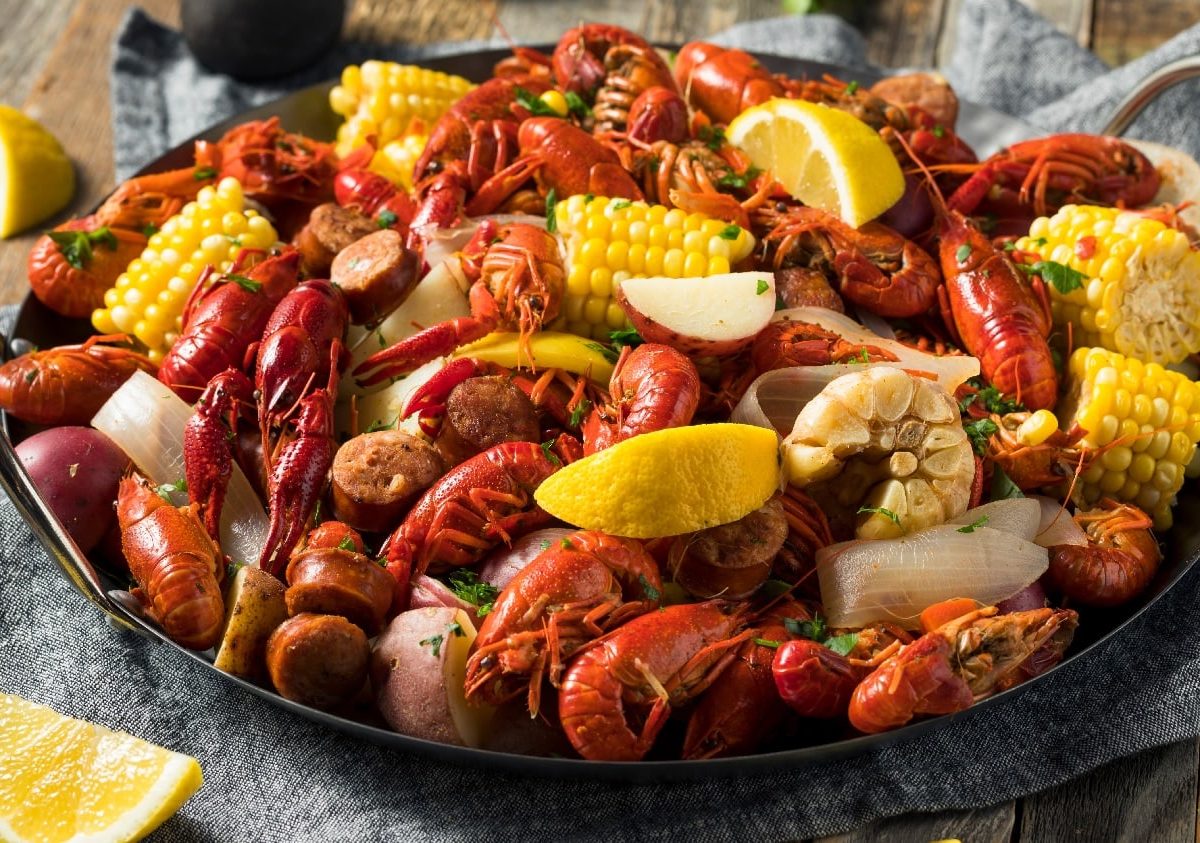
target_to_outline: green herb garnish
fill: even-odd
[[[958,528],[957,532],[968,534],[972,533],[977,529],[986,525],[989,520],[989,516],[985,514],[970,524]]]
[[[891,510],[885,507],[878,507],[862,506],[857,510],[857,514],[876,514],[884,516],[891,521],[897,526],[901,526],[901,521],[900,516]]]

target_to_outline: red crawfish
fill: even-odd
[[[406,601],[409,580],[415,575],[444,572],[448,569],[476,564],[493,547],[549,522],[549,515],[534,503],[533,495],[540,484],[560,467],[536,443],[510,442],[497,445],[459,464],[426,491],[385,544],[387,567],[397,581],[397,600],[401,608]]]
[[[1005,394],[1012,395],[1032,411],[1054,408],[1058,395],[1058,375],[1047,340],[1052,324],[1048,298],[1043,284],[1029,282],[1015,263],[959,212],[951,210],[942,212],[938,224],[939,255],[945,284],[940,293],[944,320],[968,353],[978,358],[985,380]]]
[[[927,312],[936,302],[942,274],[933,258],[916,244],[880,223],[870,221],[856,230],[834,215],[816,208],[798,206],[780,214],[772,210],[762,214],[760,221],[771,227],[765,240],[774,268],[803,267],[820,274],[853,303],[885,317],[908,318]]]
[[[81,345],[68,345],[24,354],[0,366],[0,408],[23,421],[51,426],[68,425],[87,425],[103,405],[135,371],[141,370],[153,375],[158,367],[145,356],[124,348],[102,343],[129,341],[124,334],[91,336]]]
[[[189,499],[202,515],[210,537],[218,538],[221,511],[233,467],[233,443],[237,437],[238,423],[243,416],[252,416],[254,386],[239,369],[231,367],[212,377],[197,401],[184,431],[183,452]]]
[[[891,352],[877,346],[850,342],[834,331],[815,324],[788,318],[772,321],[756,336],[751,349],[751,357],[757,373],[783,368],[802,366],[818,366],[850,362],[895,362],[898,358]]]
[[[632,349],[627,346],[623,348],[610,381],[611,404],[607,406],[597,406],[583,423],[584,452],[590,454],[641,433],[690,424],[700,399],[700,378],[695,366],[685,355],[666,345],[647,343]]]
[[[1135,506],[1105,499],[1094,509],[1075,512],[1073,518],[1086,533],[1088,541],[1086,545],[1062,545],[1051,547],[1048,574],[1049,583],[1069,600],[1082,605],[1105,607],[1121,605],[1144,591],[1157,571],[1161,560],[1161,551],[1152,530],[1152,518]]]
[[[275,307],[298,283],[299,251],[289,248],[278,255],[268,257],[260,250],[241,250],[230,272],[222,274],[207,268],[189,296],[183,313],[183,331],[160,363],[158,379],[190,403],[213,377],[230,367],[241,368],[249,348],[260,339]]]
[[[206,532],[193,506],[177,508],[158,496],[149,482],[142,475],[132,474],[123,478],[119,487],[117,509],[122,551],[138,587],[133,594],[142,600],[148,615],[161,626],[171,640],[189,649],[206,650],[219,643],[224,621],[222,593],[218,583],[218,573],[223,571],[223,562],[218,546]]]
[[[284,570],[289,555],[303,534],[324,490],[337,448],[334,432],[334,408],[338,379],[336,360],[340,345],[336,340],[331,348],[331,358],[327,385],[311,392],[300,400],[289,424],[295,427],[272,462],[268,482],[269,529],[259,560],[259,567],[277,576]]]
[[[353,371],[360,384],[369,386],[410,371],[469,342],[479,339],[497,329],[518,329],[521,335],[521,360],[532,363],[532,354],[528,346],[530,336],[558,314],[565,283],[565,272],[555,237],[540,227],[525,223],[498,224],[485,219],[462,253],[464,270],[475,279],[469,294],[471,314],[431,326],[367,358]]]
[[[630,43],[616,45],[608,49],[603,58],[605,79],[597,90],[592,106],[595,133],[621,133],[633,127],[633,105],[647,92],[653,90],[659,92],[651,95],[652,100],[641,105],[637,116],[643,141],[653,133],[647,132],[651,125],[650,104],[667,112],[659,125],[663,127],[680,125],[676,118],[682,113],[682,127],[686,133],[687,123],[686,105],[679,95],[671,72],[653,47],[645,47]]]
[[[609,77],[614,74],[613,66],[622,60],[616,57],[610,62],[608,58],[613,51],[634,48],[639,52],[639,62],[647,66],[639,72],[648,77],[670,80],[672,75],[664,60],[643,37],[625,28],[610,24],[590,23],[567,30],[560,38],[551,57],[551,62],[555,80],[560,88],[590,97],[595,93],[598,97],[602,84],[612,84]]]
[[[558,688],[564,660],[582,645],[633,617],[658,607],[663,587],[656,563],[639,542],[594,531],[579,531],[549,546],[517,574],[499,594],[490,613],[485,617],[466,667],[466,698],[500,705],[527,690],[530,716],[538,714],[542,684],[545,677]]]
[[[886,660],[855,688],[849,707],[850,724],[862,732],[875,733],[902,726],[920,714],[946,714],[961,711],[1009,685],[1012,678],[1034,657],[1043,658],[1047,647],[1060,657],[1070,643],[1079,619],[1073,610],[1045,608],[999,615],[993,606],[962,616],[921,637]]]
[[[563,678],[559,696],[559,718],[568,739],[581,756],[589,760],[634,761],[646,756],[672,711],[703,693],[735,659],[739,646],[753,635],[753,630],[746,630],[746,605],[722,600],[712,600],[701,603],[673,605],[638,617],[589,644],[574,656]]]

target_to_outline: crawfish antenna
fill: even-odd
[[[893,136],[925,178],[926,187],[937,206],[939,215],[944,215],[948,209],[945,198],[935,180],[929,168],[920,159],[913,150],[911,146],[901,133],[895,132]]]

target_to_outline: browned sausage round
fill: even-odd
[[[355,528],[367,532],[380,532],[392,529],[419,495],[445,472],[446,466],[442,458],[434,448],[421,439],[399,431],[388,430],[361,434],[342,445],[335,456],[331,472],[332,505],[338,519]]]
[[[334,547],[309,548],[292,557],[286,571],[287,589],[285,599],[289,615],[316,613],[342,616],[363,629],[368,636],[375,636],[382,628],[387,612],[391,605],[396,584],[395,578],[382,567],[361,554]]]
[[[758,509],[737,521],[676,538],[669,551],[668,562],[676,581],[696,597],[705,598],[719,596],[731,599],[739,599],[748,596],[764,582],[770,573],[772,562],[781,549],[787,536],[788,526],[781,501],[774,497]]]
[[[334,257],[355,241],[379,230],[378,223],[354,209],[341,207],[334,203],[318,205],[311,213],[307,223],[294,238],[294,244],[300,252],[304,270],[310,277],[327,277]]]
[[[870,89],[871,93],[893,104],[903,107],[915,105],[930,115],[940,125],[947,129],[954,129],[958,111],[958,101],[953,89],[944,77],[936,73],[915,72],[886,78],[874,84]]]
[[[273,632],[267,643],[267,669],[274,687],[286,699],[323,710],[331,709],[354,698],[366,683],[370,648],[365,633],[343,617],[305,613],[289,618]]]
[[[447,400],[444,422],[435,444],[448,463],[457,464],[497,444],[517,441],[540,442],[540,430],[536,410],[527,396],[504,376],[486,376],[467,379],[453,389]]]
[[[356,324],[377,324],[407,298],[419,279],[420,260],[415,252],[406,248],[401,235],[393,229],[382,229],[361,238],[343,249],[333,260],[330,271],[330,280],[340,287],[346,298],[352,322]]]

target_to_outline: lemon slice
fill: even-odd
[[[726,423],[674,428],[638,435],[564,467],[542,483],[534,495],[538,504],[550,514],[580,528],[599,530],[619,537],[650,538],[688,533],[734,521],[762,506],[779,487],[780,476],[778,442],[775,432],[749,425]]]
[[[58,141],[40,124],[12,107],[0,105],[0,238],[6,238],[46,219],[66,206],[75,191],[75,176],[73,166]]]
[[[0,694],[0,840],[44,842],[86,840],[90,842],[136,840],[150,832],[178,809],[202,784],[201,770],[196,759],[170,751],[134,737],[61,715],[49,708],[6,694]]]
[[[857,227],[881,214],[899,200],[905,189],[904,178],[895,156],[877,132],[850,114],[824,105],[802,101],[776,98],[745,110],[729,125],[726,134],[729,142],[746,152],[754,166],[769,171],[788,192],[803,203],[838,215],[848,224]]]

